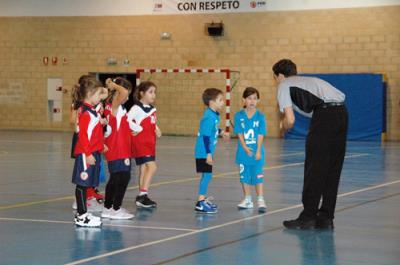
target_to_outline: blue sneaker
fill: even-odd
[[[213,208],[210,204],[208,204],[206,200],[202,200],[197,202],[195,207],[195,211],[201,213],[205,213],[210,214],[217,213],[217,209]]]
[[[211,195],[209,198],[208,196],[205,200],[211,207],[217,210],[218,209],[218,205],[212,202],[213,198],[214,199]]]

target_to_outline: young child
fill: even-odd
[[[110,135],[106,135],[105,142],[108,150],[105,154],[108,164],[110,175],[109,181],[106,186],[106,191],[104,204],[104,208],[101,215],[102,218],[119,219],[130,219],[135,216],[125,209],[121,208],[125,193],[131,177],[131,132],[127,118],[127,112],[123,105],[128,99],[129,94],[132,89],[131,83],[127,80],[118,76],[115,80],[106,79],[106,85],[111,91],[105,111],[105,116],[111,129]]]
[[[266,126],[265,117],[261,112],[257,110],[257,104],[260,98],[258,90],[252,87],[247,87],[243,93],[244,108],[235,114],[234,123],[234,131],[238,136],[238,144],[236,156],[236,162],[239,166],[240,183],[241,182],[245,198],[238,206],[239,209],[250,209],[254,207],[251,194],[251,186],[255,186],[256,190],[257,198],[258,212],[266,212],[266,206],[263,195],[263,186],[264,178],[263,174],[264,158],[264,148],[263,141],[266,134]]]
[[[103,127],[100,122],[101,118],[94,108],[101,101],[101,93],[104,92],[101,83],[94,78],[90,77],[81,82],[76,93],[78,101],[82,103],[79,111],[78,124],[78,139],[74,150],[75,158],[75,162],[72,177],[72,181],[76,186],[75,194],[77,205],[77,213],[74,220],[77,226],[92,227],[97,227],[101,226],[100,218],[87,213],[87,193],[86,191],[88,187],[95,187],[99,185],[100,163],[100,152],[104,149],[103,132]]]
[[[71,152],[71,158],[75,159],[74,151],[78,138],[78,120],[80,108],[82,104],[79,100],[79,95],[76,95],[79,91],[80,84],[89,78],[93,77],[89,75],[82,75],[79,79],[77,84],[74,87],[72,93],[72,102],[70,112],[70,124],[74,126],[74,131],[72,139]],[[98,191],[96,187],[88,187],[86,191],[87,193],[87,208],[89,212],[95,212],[101,210],[103,207],[103,202],[104,196]],[[101,96],[101,100],[106,98],[108,94],[106,89],[103,89]],[[77,209],[77,204],[75,199],[71,207],[75,210]],[[96,111],[99,112],[102,104],[101,103],[96,106]]]
[[[213,158],[219,134],[220,134],[225,138],[229,138],[229,134],[221,132],[219,128],[220,118],[219,112],[224,105],[223,93],[221,90],[214,88],[209,88],[204,91],[202,96],[203,102],[208,108],[206,109],[200,122],[200,126],[195,147],[196,171],[202,174],[199,185],[198,200],[195,206],[195,211],[201,213],[216,213],[218,209],[217,205],[210,202],[206,196],[209,183],[212,178],[212,172]]]
[[[136,198],[136,207],[153,208],[158,204],[149,198],[148,193],[152,178],[156,170],[156,164],[155,160],[156,156],[156,138],[161,136],[161,132],[157,125],[156,108],[150,104],[154,103],[156,95],[156,85],[149,81],[139,83],[136,93],[137,100],[135,105],[130,109],[128,116],[128,120],[133,131],[139,131],[134,127],[139,127],[142,131],[137,135],[132,137],[132,151],[136,164],[139,168],[140,175],[139,180],[139,194]]]

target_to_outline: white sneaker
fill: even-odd
[[[251,201],[247,201],[245,198],[242,202],[237,205],[239,209],[250,209],[254,208],[253,202]]]
[[[267,207],[264,200],[259,200],[257,201],[258,207],[258,211],[262,213],[266,212]]]
[[[124,220],[131,219],[135,216],[124,209],[121,208],[118,210],[111,209],[110,212],[109,217],[110,219],[119,220]]]
[[[89,218],[97,220],[99,220],[100,222],[101,218],[101,217],[94,215],[90,213],[88,213]]]
[[[102,218],[110,218],[110,214],[113,209],[112,208],[108,209],[104,207],[103,208],[101,215]]]
[[[98,201],[96,198],[92,198],[87,200],[87,211],[90,212],[101,212],[103,209],[103,204],[99,202]]]
[[[75,215],[74,221],[76,226],[83,227],[100,227],[102,223],[99,218],[93,218],[95,217],[87,213],[84,214],[80,215]]]

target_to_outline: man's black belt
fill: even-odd
[[[317,106],[317,108],[327,108],[331,107],[344,106],[344,102],[327,102],[323,103]]]

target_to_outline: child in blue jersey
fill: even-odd
[[[202,213],[216,213],[218,207],[209,201],[206,196],[209,183],[212,178],[212,172],[213,158],[218,138],[220,134],[225,138],[229,138],[229,134],[223,132],[219,129],[220,117],[219,111],[224,107],[223,93],[221,90],[214,88],[209,88],[204,91],[202,96],[204,104],[208,107],[205,111],[201,121],[195,148],[196,170],[197,172],[202,174],[199,186],[199,193],[198,200],[195,206],[195,211]]]
[[[244,108],[235,114],[234,123],[234,131],[238,136],[238,144],[236,156],[236,162],[239,166],[240,183],[241,182],[245,198],[238,205],[238,209],[250,209],[254,207],[251,194],[251,186],[255,186],[256,190],[257,198],[258,212],[266,212],[266,206],[263,195],[263,186],[264,178],[263,174],[264,158],[264,148],[263,141],[266,134],[266,128],[265,115],[256,109],[259,99],[259,94],[258,90],[252,87],[247,87],[243,93]]]

